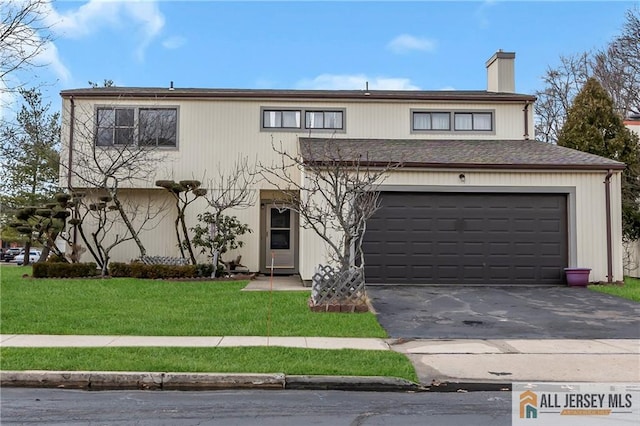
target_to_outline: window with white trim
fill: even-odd
[[[297,129],[301,127],[301,110],[274,110],[270,109],[268,110],[263,110],[263,119],[262,128],[274,128]]]
[[[96,135],[95,142],[97,146],[108,146],[131,145],[137,144],[141,146],[177,147],[177,108],[146,108],[124,107],[98,107],[96,113]]]

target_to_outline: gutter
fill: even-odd
[[[609,169],[607,173],[604,181],[605,187],[605,198],[606,220],[606,232],[607,254],[607,282],[612,284],[613,278],[613,270],[612,247],[612,234],[611,211],[611,178],[613,174],[613,170]]]
[[[68,163],[67,167],[68,171],[67,178],[67,188],[71,193],[72,183],[72,172],[73,150],[74,133],[75,125],[75,106],[74,97],[73,95],[69,97],[71,107],[70,108],[69,144]],[[73,240],[74,250],[77,243],[78,233],[77,226],[73,226]],[[74,208],[74,217],[77,217],[77,208]]]
[[[217,90],[177,89],[172,90],[159,88],[109,88],[105,89],[73,89],[61,92],[62,98],[70,97],[95,99],[102,98],[165,99],[222,99],[271,100],[275,99],[292,101],[321,100],[369,101],[373,99],[380,101],[444,101],[505,102],[531,102],[535,100],[535,96],[519,94],[498,94],[480,91],[469,92],[411,91],[387,91],[295,90],[279,90],[221,89]]]
[[[524,113],[524,134],[523,136],[525,140],[529,140],[529,129],[528,116],[528,112],[530,104],[530,102],[526,101],[524,107],[523,111]]]
[[[423,162],[401,162],[390,160],[388,161],[360,161],[359,165],[363,167],[396,167],[426,169],[456,169],[464,168],[469,169],[524,170],[550,170],[573,171],[604,171],[623,170],[625,165],[597,164],[553,164],[533,163],[529,164],[525,163],[519,164],[495,163],[467,163],[463,162],[459,163]],[[335,165],[335,162],[331,160],[307,160],[303,163],[308,166],[322,166]],[[336,161],[346,166],[353,165],[353,161],[346,160]]]

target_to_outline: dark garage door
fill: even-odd
[[[380,196],[382,208],[368,221],[363,247],[365,255],[365,274],[367,283],[390,284],[558,284],[564,281],[563,268],[567,266],[567,211],[565,194],[427,193],[384,192]]]

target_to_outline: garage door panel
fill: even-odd
[[[389,193],[382,193],[380,199],[382,207],[368,222],[363,246],[366,261],[365,272],[367,283],[455,284],[558,284],[564,280],[563,268],[567,265],[567,243],[566,194],[473,194],[451,193]],[[393,266],[393,275],[386,270]],[[391,222],[391,229],[385,226]]]

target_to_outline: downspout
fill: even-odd
[[[530,103],[529,102],[525,102],[524,109],[523,108],[524,116],[524,139],[527,140],[529,139],[529,128],[528,115],[528,111]]]
[[[69,146],[67,171],[67,189],[71,192],[72,184],[72,172],[73,150],[74,133],[75,125],[75,104],[73,96],[70,96],[70,114],[69,123],[70,121],[69,129]],[[77,244],[77,226],[74,226],[73,239],[74,251]],[[74,218],[77,218],[77,206],[74,210]]]
[[[613,278],[613,270],[612,247],[612,234],[611,211],[611,178],[613,174],[613,170],[608,170],[604,183],[605,185],[605,197],[606,219],[607,260],[607,282],[612,284]]]

